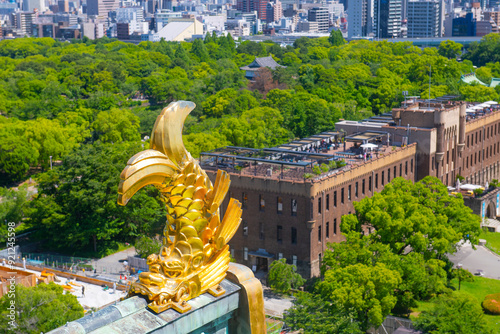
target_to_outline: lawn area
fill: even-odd
[[[475,297],[478,301],[478,303],[481,303],[486,295],[500,292],[500,280],[491,279],[482,277],[474,277],[474,282],[461,282],[461,288],[460,293],[467,293]],[[493,333],[500,334],[500,316],[485,315],[485,320]],[[414,310],[413,314],[421,312],[428,309],[432,307],[433,302],[420,302],[418,308]],[[453,279],[452,284],[453,288],[458,289],[458,279]]]
[[[480,239],[484,239],[487,241],[486,246],[488,248],[492,251],[500,255],[500,233],[494,232],[487,232],[483,231],[480,235]]]

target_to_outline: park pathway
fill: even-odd
[[[454,255],[449,255],[449,259],[456,265],[461,262],[463,268],[469,270],[473,275],[481,271],[484,275],[486,277],[500,280],[500,256],[494,253],[485,247],[483,246],[476,246],[476,250],[474,250],[469,242],[466,242]]]

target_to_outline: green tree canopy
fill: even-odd
[[[484,321],[484,314],[479,302],[471,295],[454,293],[449,295],[445,295],[438,297],[433,307],[429,310],[424,311],[416,318],[414,323],[416,328],[426,333],[447,334],[460,334],[465,333],[476,334],[491,333]]]
[[[277,292],[286,294],[290,293],[291,289],[296,289],[303,285],[306,281],[296,271],[296,265],[286,264],[286,259],[281,259],[272,262],[269,269],[268,276],[268,283],[271,289]]]
[[[15,305],[15,329],[12,329],[8,316],[10,311],[8,307],[11,305],[12,300],[7,293],[0,300],[0,314],[4,320],[0,324],[0,331],[6,333],[31,334],[38,334],[42,332],[46,333],[67,323],[83,317],[84,311],[82,307],[79,303],[76,296],[69,294],[65,294],[62,287],[54,283],[47,284],[43,283],[33,287],[27,288],[21,285],[16,285],[14,297]]]
[[[93,145],[87,145],[64,157],[62,166],[39,176],[39,193],[32,202],[28,215],[30,224],[37,227],[53,248],[68,251],[76,250],[101,251],[116,241],[133,241],[137,235],[144,234],[154,235],[162,230],[165,220],[164,208],[157,197],[158,195],[154,188],[140,190],[125,208],[117,205],[117,192],[121,170],[125,167],[128,159],[141,149],[140,145],[135,143],[123,143],[105,144],[97,142]]]

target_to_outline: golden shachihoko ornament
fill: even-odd
[[[187,301],[207,291],[217,297],[225,292],[218,284],[224,279],[229,266],[230,259],[228,242],[237,230],[241,220],[241,203],[232,198],[221,221],[219,214],[219,208],[230,186],[229,174],[219,169],[214,186],[204,171],[185,149],[182,139],[182,130],[186,117],[195,107],[194,103],[186,101],[177,101],[169,104],[161,113],[157,119],[152,132],[150,149],[138,153],[130,159],[121,174],[118,203],[124,206],[137,191],[147,185],[153,185],[158,188],[167,210],[167,222],[163,232],[162,246],[159,254],[152,254],[147,259],[149,271],[140,273],[138,281],[132,284],[129,291],[129,296],[138,294],[146,296],[150,302],[149,308],[158,313],[170,308],[183,312],[191,308]]]

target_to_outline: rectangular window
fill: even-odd
[[[278,214],[282,214],[283,210],[283,201],[281,197],[277,197],[277,212]]]
[[[362,193],[364,196],[365,192],[365,179],[363,179],[362,182]]]
[[[381,174],[381,185],[384,186],[384,177],[385,179],[384,171],[382,171]]]
[[[467,148],[469,148],[469,140],[470,142],[469,138],[469,134],[467,137]]]
[[[408,161],[406,161],[405,164],[405,175],[408,175]]]
[[[393,173],[395,179],[397,176],[397,169],[395,165],[394,168],[394,175]]]
[[[410,172],[413,173],[413,159],[412,158],[410,164],[411,168],[410,166]]]
[[[283,257],[283,253],[278,253],[278,260],[281,260]]]
[[[358,197],[358,182],[356,182],[355,185],[355,197]]]
[[[242,206],[243,208],[247,208],[247,204],[248,200],[247,195],[244,191],[242,194]]]
[[[468,168],[469,161],[469,157],[467,155],[466,160],[466,168]]]
[[[391,169],[389,168],[387,172],[388,172],[387,175],[387,182],[389,183],[391,179],[391,174],[390,176],[391,172]]]
[[[295,266],[297,266],[297,257],[296,255],[292,255],[292,264]]]
[[[435,162],[435,157],[432,157],[431,168],[431,170],[434,170]]]
[[[368,189],[370,193],[372,190],[372,178],[370,175],[368,182]]]
[[[342,188],[341,191],[341,203],[344,204],[344,188]]]
[[[282,226],[278,225],[277,228],[277,240],[280,244],[282,241]]]
[[[326,237],[328,240],[329,236],[329,222],[326,222]]]
[[[320,196],[318,199],[318,213],[321,214],[322,212],[322,199]]]
[[[337,233],[337,219],[335,218],[334,220],[333,233],[335,236]]]
[[[261,221],[261,223],[259,223],[259,239],[264,240],[264,225]]]
[[[297,229],[293,227],[291,229],[291,243],[293,244],[297,244]]]
[[[379,188],[378,187],[378,174],[375,174],[375,189]]]
[[[334,191],[333,202],[334,207],[337,207],[337,191]]]
[[[296,216],[297,214],[297,200],[293,199],[291,201],[291,214],[292,216]]]
[[[259,207],[260,211],[264,211],[265,209],[265,201],[263,195],[259,195]]]
[[[329,209],[329,194],[326,194],[326,205],[325,203],[326,207],[327,212]]]
[[[318,242],[321,242],[322,240],[322,227],[320,224],[318,227]]]
[[[400,163],[399,170],[399,176],[402,177],[402,163]]]
[[[351,185],[349,185],[348,188],[348,199],[350,202],[351,198]]]
[[[248,249],[249,248],[245,247],[243,249],[243,258],[246,262],[248,259]]]
[[[247,221],[242,221],[243,230],[243,234],[244,236],[248,236],[248,225]]]

